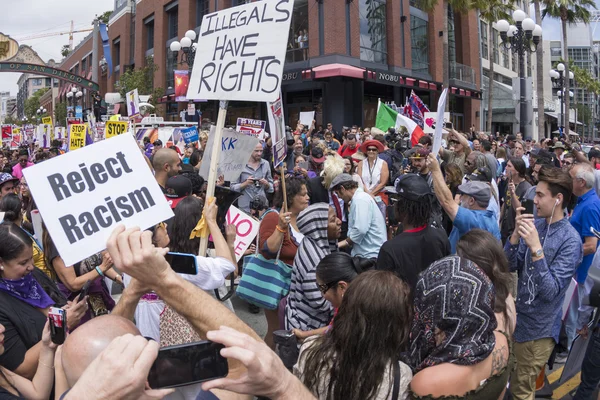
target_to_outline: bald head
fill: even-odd
[[[153,166],[155,173],[155,177],[161,186],[165,187],[167,179],[178,174],[181,170],[181,161],[176,151],[168,148],[164,148],[157,150],[153,157]]]
[[[111,342],[115,338],[129,333],[135,335],[141,335],[136,326],[130,321],[122,317],[110,315],[104,315],[93,319],[77,328],[74,332],[67,337],[62,349],[62,362],[64,371],[69,385],[72,387],[91,363]]]

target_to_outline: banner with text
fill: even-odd
[[[105,124],[105,128],[104,132],[105,136],[106,139],[126,133],[128,130],[128,122],[107,121]]]
[[[52,121],[52,117],[44,117],[43,116],[42,121],[43,124],[52,126],[53,125]]]
[[[70,128],[69,133],[69,151],[79,149],[85,146],[86,138],[86,132],[87,126],[84,124],[73,124],[68,128]]]
[[[273,152],[273,159],[274,167],[276,168],[285,160],[287,151],[285,123],[281,93],[280,93],[279,98],[274,102],[267,102],[267,107],[269,120],[270,132],[272,140]]]
[[[226,215],[226,223],[229,225],[234,225],[236,229],[236,238],[234,244],[234,250],[236,258],[238,262],[259,232],[260,222],[249,216],[234,206],[231,206]]]
[[[258,143],[258,139],[253,136],[243,134],[231,129],[223,128],[221,143],[216,144],[221,146],[220,158],[218,164],[218,171],[217,176],[224,176],[225,181],[235,182],[239,177],[246,164],[247,164],[254,149]],[[211,128],[200,170],[200,176],[208,176],[212,155],[212,149],[215,144],[214,139],[216,127],[213,125]]]
[[[106,242],[112,231],[119,224],[124,224],[127,228],[137,226],[144,229],[171,218],[173,214],[162,192],[142,155],[136,142],[130,134],[124,134],[107,141],[102,141],[86,147],[78,152],[71,152],[25,169],[24,173],[30,190],[41,214],[44,222],[65,265],[72,265],[106,248]]]
[[[197,127],[188,127],[190,128],[181,129],[180,131],[184,140],[186,144],[193,143],[199,141],[199,135]],[[177,143],[174,138],[173,140],[176,144]]]
[[[196,54],[187,94],[188,99],[228,100],[261,102],[275,101],[280,91],[283,70],[293,9],[294,0],[270,0],[268,1],[254,2],[208,14],[203,17],[199,34]]]
[[[266,121],[261,120],[257,120],[245,118],[238,118],[237,121],[236,129],[238,132],[257,137],[260,140],[264,140],[265,133]]]

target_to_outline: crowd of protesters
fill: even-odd
[[[209,134],[202,132],[200,142],[182,149],[144,140],[139,147],[175,215],[148,230],[116,228],[103,251],[73,265],[66,265],[45,228],[39,233],[32,227],[36,205],[21,171],[65,152],[61,142],[53,142],[51,149],[39,149],[34,145],[0,153],[0,315],[0,399],[118,399],[122,398],[249,399],[254,395],[274,399],[504,399],[534,400],[537,379],[548,365],[564,361],[576,336],[593,336],[581,368],[581,384],[574,394],[576,400],[591,399],[600,381],[600,330],[591,324],[591,308],[584,303],[591,286],[588,270],[600,267],[595,229],[600,229],[600,147],[584,152],[579,145],[557,138],[536,141],[517,135],[446,131],[439,154],[432,154],[433,139],[426,135],[413,144],[406,132],[373,128],[313,126],[287,131],[287,156],[281,169],[273,165],[273,144],[270,137],[256,145],[236,182],[218,178],[217,200],[206,198],[206,176],[198,175]],[[228,377],[172,389],[148,388],[148,373],[160,347],[195,342],[207,338],[227,346],[221,353],[228,361]],[[257,238],[238,262],[235,252],[236,229],[224,222],[221,209],[232,204],[261,222]],[[246,300],[251,311],[264,314],[268,332],[263,339],[237,317],[229,299],[235,290],[238,281],[238,296]],[[60,348],[51,342],[47,311],[54,306],[66,309],[69,335]],[[166,250],[196,256],[198,275],[175,274],[165,259]],[[197,224],[203,217],[213,238],[207,255],[198,254]],[[110,289],[111,284],[124,285],[123,294],[115,304]],[[78,296],[88,281],[90,285],[86,297]],[[272,292],[272,278],[281,290]],[[246,290],[258,286],[252,298]],[[251,268],[260,263],[261,274]]]

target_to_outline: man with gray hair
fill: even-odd
[[[591,164],[585,163],[574,164],[569,173],[573,181],[573,194],[579,197],[571,217],[570,222],[578,233],[583,244],[583,259],[576,271],[575,278],[578,284],[577,292],[574,296],[568,311],[566,322],[566,330],[570,346],[576,335],[576,330],[579,328],[577,320],[578,314],[578,309],[585,294],[584,284],[598,246],[598,239],[590,230],[591,227],[600,230],[600,201],[594,188],[595,184],[595,180],[594,169]]]

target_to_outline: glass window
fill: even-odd
[[[178,34],[178,7],[174,7],[167,12],[168,22],[167,39],[176,38]]]
[[[203,18],[204,16],[205,15],[209,13],[209,0],[196,0],[196,26],[200,26]]]
[[[418,9],[422,9],[420,5],[421,2],[418,0],[410,0],[409,2],[410,6],[414,7]]]
[[[509,68],[509,57],[508,50],[502,45],[500,45],[501,50],[502,54],[502,64],[504,68]]]
[[[290,33],[288,36],[288,49],[286,55],[286,62],[294,62],[306,60],[308,59],[309,40],[308,33],[308,0],[295,0],[290,27]]]
[[[429,69],[428,50],[428,22],[411,14],[411,22],[410,26],[411,32],[411,44],[412,68],[414,72],[428,73]]]
[[[449,65],[450,67],[457,62],[456,55],[456,42],[455,33],[454,16],[453,11],[450,5],[448,5],[448,11],[447,9],[448,19],[448,47]]]
[[[114,41],[113,42],[113,58],[112,56],[113,62],[113,66],[116,67],[120,65],[120,38]]]
[[[154,20],[152,20],[152,21],[146,24],[147,42],[147,46],[146,50],[150,50],[154,48]]]
[[[560,57],[562,54],[561,48],[557,47],[554,47],[550,49],[551,51],[551,56],[556,57]]]
[[[360,30],[360,56],[361,60],[385,64],[387,63],[387,42],[386,32],[387,28],[386,17],[386,0],[359,0]]]
[[[87,69],[87,59],[85,58],[81,60],[81,67],[82,75],[85,74],[85,73]]]
[[[174,71],[175,65],[174,54],[170,49],[168,45],[167,47],[166,70],[166,83],[167,89],[172,88],[174,88]]]
[[[484,59],[488,59],[488,24],[483,21],[480,21],[480,26],[482,41],[482,58]]]

